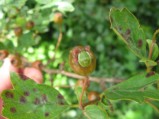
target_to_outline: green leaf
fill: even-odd
[[[156,60],[157,56],[158,58],[159,53],[159,49],[157,44],[155,43],[153,47],[152,58],[152,60]],[[147,41],[149,49],[150,49],[152,42],[152,40],[147,39]]]
[[[19,8],[20,8],[25,4],[27,0],[16,0],[16,3],[15,0],[5,0],[4,4],[9,6],[13,6]]]
[[[16,20],[16,25],[19,26],[25,26],[26,22],[26,18],[24,17],[17,17]]]
[[[111,100],[108,100],[104,95],[100,101],[99,103],[98,101],[98,106],[99,106],[104,109],[107,110],[111,110],[112,112],[113,108],[111,107],[113,107],[110,101]]]
[[[110,17],[111,27],[114,31],[125,43],[128,47],[134,54],[140,58],[145,58],[146,56],[146,44],[145,35],[138,21],[134,15],[129,11],[125,8],[121,9],[112,8],[109,15]]]
[[[35,44],[35,40],[33,38],[33,33],[31,32],[27,32],[29,33],[23,34],[23,35],[19,37],[18,41],[18,45],[20,48],[24,48],[32,46]]]
[[[52,2],[56,2],[60,0],[34,0],[39,4],[48,4],[49,3],[50,4]]]
[[[147,90],[143,92],[145,97],[154,99],[159,101],[159,90],[156,90],[152,89],[154,90],[150,89],[152,90]]]
[[[6,49],[10,52],[14,52],[15,51],[15,47],[12,40],[7,39],[4,43],[5,49]]]
[[[151,74],[144,73],[140,73],[142,74],[138,74],[132,77],[127,80],[125,80],[125,81],[118,84],[108,89],[139,89],[144,87],[150,84],[155,83],[158,79],[159,81],[158,77],[159,79],[159,74],[155,73],[151,75],[153,76],[148,76],[152,74],[150,73]]]
[[[39,9],[43,9],[41,10],[46,9],[53,7],[55,7],[57,2],[59,1],[57,0],[53,0],[55,1],[51,1],[48,5],[48,3],[44,5]],[[42,0],[42,1],[43,1],[44,0]]]
[[[134,90],[129,90],[131,89],[128,90],[124,89],[126,90],[122,89],[119,89],[121,90],[117,90],[113,91],[115,90],[110,90],[106,92],[105,91],[105,95],[106,95],[108,99],[113,100],[133,100],[141,103],[142,101],[143,103],[144,98],[142,94],[142,91]]]
[[[33,30],[37,31],[41,33],[49,31],[48,30],[48,26],[50,22],[51,21],[49,17],[49,13],[51,14],[53,13],[50,13],[52,11],[48,10],[45,10],[41,11],[39,14],[39,12],[34,14],[32,19],[33,19],[34,24],[35,22],[35,27],[34,25]]]
[[[61,1],[55,0],[51,2],[50,3],[45,5],[40,8],[43,9],[47,9],[53,7],[57,8],[55,10],[61,11],[61,12],[65,13],[66,12],[70,12],[74,11],[75,8],[74,7],[70,2],[66,1]],[[41,1],[41,0],[37,0],[37,1]],[[43,1],[41,3],[44,1],[42,0]]]
[[[108,116],[106,111],[102,108],[96,105],[89,105],[87,106],[86,106],[84,110],[85,112],[85,116],[89,119],[108,119]]]
[[[4,44],[0,42],[0,50],[5,49],[5,48]]]
[[[154,89],[154,90],[147,89],[145,90],[144,88],[149,85],[158,81],[156,80],[159,80],[159,74],[155,74],[151,72],[152,73],[147,74],[145,73],[134,76],[129,79],[114,86],[108,89],[104,92],[104,95],[109,99],[115,100],[118,99],[129,100],[133,100],[139,102],[143,102],[145,98],[159,99],[159,93],[158,91]]]
[[[5,42],[1,43],[0,41],[0,50],[6,50],[10,52],[11,53],[15,53],[16,51],[16,47],[14,45],[12,40],[6,39]]]
[[[56,5],[58,10],[62,12],[70,12],[74,11],[74,8],[72,4],[68,2],[64,1],[59,1],[61,2],[56,2],[56,4],[54,5]]]
[[[14,89],[12,90],[7,90],[2,93],[2,98],[4,102],[4,106],[3,115],[11,119],[30,119],[34,118],[41,119],[54,119],[56,118],[64,111],[69,107],[62,96],[58,91],[53,88],[46,85],[38,84],[31,80],[23,80],[19,78],[20,77],[15,74],[11,74],[11,78]]]
[[[75,87],[75,93],[78,101],[80,101],[80,97],[82,92],[82,87]],[[82,101],[85,102],[87,98],[86,93],[85,91],[84,94],[82,98]]]
[[[147,67],[156,66],[157,64],[158,63],[152,60],[146,59],[142,59],[138,62],[141,62],[145,63]]]

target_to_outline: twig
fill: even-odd
[[[80,109],[82,109],[83,111],[84,107],[82,100],[85,92],[89,86],[90,82],[89,79],[90,78],[86,76],[85,78],[86,78],[83,82],[81,96],[80,94],[79,105]]]
[[[58,38],[55,48],[53,57],[50,59],[49,58],[47,65],[46,63],[46,67],[49,63],[50,65],[50,62],[54,61],[56,56],[56,53],[61,43],[63,35],[62,32],[62,26],[60,24],[59,29],[59,33],[60,31]]]
[[[50,76],[50,83],[52,88],[53,87],[53,78]],[[50,74],[51,75],[51,74]]]
[[[79,104],[79,108],[83,110],[84,108],[83,109],[83,104],[82,100],[85,92],[85,87],[83,85],[82,90],[82,91],[80,95]]]
[[[43,71],[49,74],[61,74],[66,76],[69,77],[77,79],[82,79],[86,77],[73,73],[62,70],[51,69],[43,68]],[[114,83],[118,83],[124,80],[116,78],[105,78],[93,77],[89,77],[89,80],[95,82],[100,83],[101,81],[105,82]]]
[[[60,26],[59,31],[60,31],[57,43],[55,49],[55,51],[58,49],[61,43],[63,34],[62,33],[62,29],[60,25],[59,28]]]

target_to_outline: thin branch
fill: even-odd
[[[43,68],[43,71],[49,74],[61,74],[66,76],[69,77],[77,79],[82,79],[86,77],[73,73],[62,70],[51,69]],[[90,80],[94,82],[100,83],[101,81],[105,82],[114,83],[118,83],[124,80],[116,78],[105,78],[93,77],[89,77],[89,81]]]
[[[62,33],[62,29],[60,25],[59,31],[60,31],[57,43],[55,49],[55,51],[58,49],[61,43],[63,35]]]
[[[48,61],[46,65],[46,67],[49,63],[50,65],[50,62],[54,61],[56,56],[56,53],[61,43],[63,36],[62,30],[62,26],[60,24],[59,29],[59,34],[57,42],[55,48],[53,57],[50,59]]]

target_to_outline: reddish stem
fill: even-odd
[[[83,111],[84,107],[82,100],[85,92],[88,87],[90,82],[88,77],[87,76],[83,83],[82,92],[80,96],[79,105],[80,109],[82,109]]]

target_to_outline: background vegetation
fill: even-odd
[[[0,45],[0,49],[6,49],[13,53],[19,51],[17,52],[26,57],[30,62],[37,60],[41,60],[46,67],[52,69],[59,69],[61,68],[67,71],[72,72],[72,71],[68,63],[68,58],[69,50],[73,47],[77,45],[90,45],[96,56],[97,60],[97,66],[95,71],[91,75],[92,77],[115,78],[116,80],[121,79],[126,79],[136,73],[139,72],[145,68],[143,64],[138,62],[136,56],[127,50],[125,46],[117,36],[110,28],[109,15],[110,8],[114,7],[121,8],[125,7],[129,9],[138,19],[143,28],[146,33],[147,38],[151,38],[154,31],[158,28],[159,22],[159,1],[157,0],[93,0],[89,1],[79,0],[66,0],[72,3],[75,9],[72,13],[70,9],[60,9],[64,16],[64,19],[62,27],[63,37],[60,46],[56,52],[56,60],[47,63],[50,58],[52,58],[55,53],[55,48],[57,41],[59,33],[58,25],[54,24],[53,20],[54,12],[49,8],[41,10],[43,0],[39,1],[41,0],[18,0],[22,5],[23,7],[15,6],[20,3],[13,2],[11,7],[6,5],[4,8],[3,4],[3,0],[0,3],[1,4],[0,15],[0,41],[4,43]],[[112,103],[113,109],[110,114],[112,119],[155,119],[159,118],[159,114],[153,110],[150,106],[143,104],[139,105],[139,104],[135,102],[123,101],[113,101]],[[77,80],[66,76],[61,74],[49,74],[43,71],[44,75],[45,84],[50,85],[50,80],[53,80],[53,85],[62,93],[69,103],[77,103],[77,100],[73,90],[73,86],[74,86]],[[22,38],[26,40],[18,43],[21,44],[15,49],[17,39],[14,35],[14,26],[20,26],[24,27],[24,25],[28,20],[32,20],[35,24],[34,29],[28,32],[26,30],[26,35]],[[67,119],[83,119],[82,114],[80,110],[71,109],[64,113],[61,118]],[[99,83],[92,82],[89,88],[91,90],[101,92],[103,88]],[[114,83],[106,82],[104,88],[111,87],[109,86],[114,85]],[[27,34],[36,34],[32,41],[31,37]],[[17,7],[19,10],[17,13]],[[53,10],[56,11],[57,9]]]

